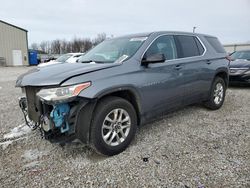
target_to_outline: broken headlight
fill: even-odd
[[[39,97],[43,100],[48,101],[62,101],[76,96],[83,90],[87,88],[91,85],[91,82],[88,82],[84,83],[75,85],[67,86],[62,87],[54,88],[43,89],[38,92],[37,95]]]

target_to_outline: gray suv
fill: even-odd
[[[106,40],[88,52],[74,64],[68,64],[52,65],[33,69],[17,79],[16,86],[21,87],[26,96],[19,99],[19,104],[24,114],[26,124],[34,129],[39,128],[44,138],[54,142],[64,142],[79,141],[92,147],[99,153],[106,155],[115,155],[125,150],[134,137],[137,127],[180,107],[201,102],[207,107],[213,110],[219,109],[223,104],[228,83],[228,65],[227,54],[216,37],[200,34],[177,32],[153,32],[147,33],[130,35]]]

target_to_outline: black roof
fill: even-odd
[[[8,25],[16,28],[22,30],[26,32],[29,32],[27,30],[17,26],[13,25],[2,20],[0,20],[0,22],[1,22]]]

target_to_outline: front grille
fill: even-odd
[[[28,109],[28,114],[30,119],[36,122],[39,122],[39,118],[41,113],[40,110],[40,101],[37,99],[36,94],[40,89],[39,87],[25,87],[26,97],[27,97]]]

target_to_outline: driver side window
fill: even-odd
[[[166,60],[176,59],[177,57],[177,52],[175,44],[174,37],[169,35],[165,35],[157,38],[151,45],[148,49],[145,55],[148,57],[155,54],[164,54]]]

